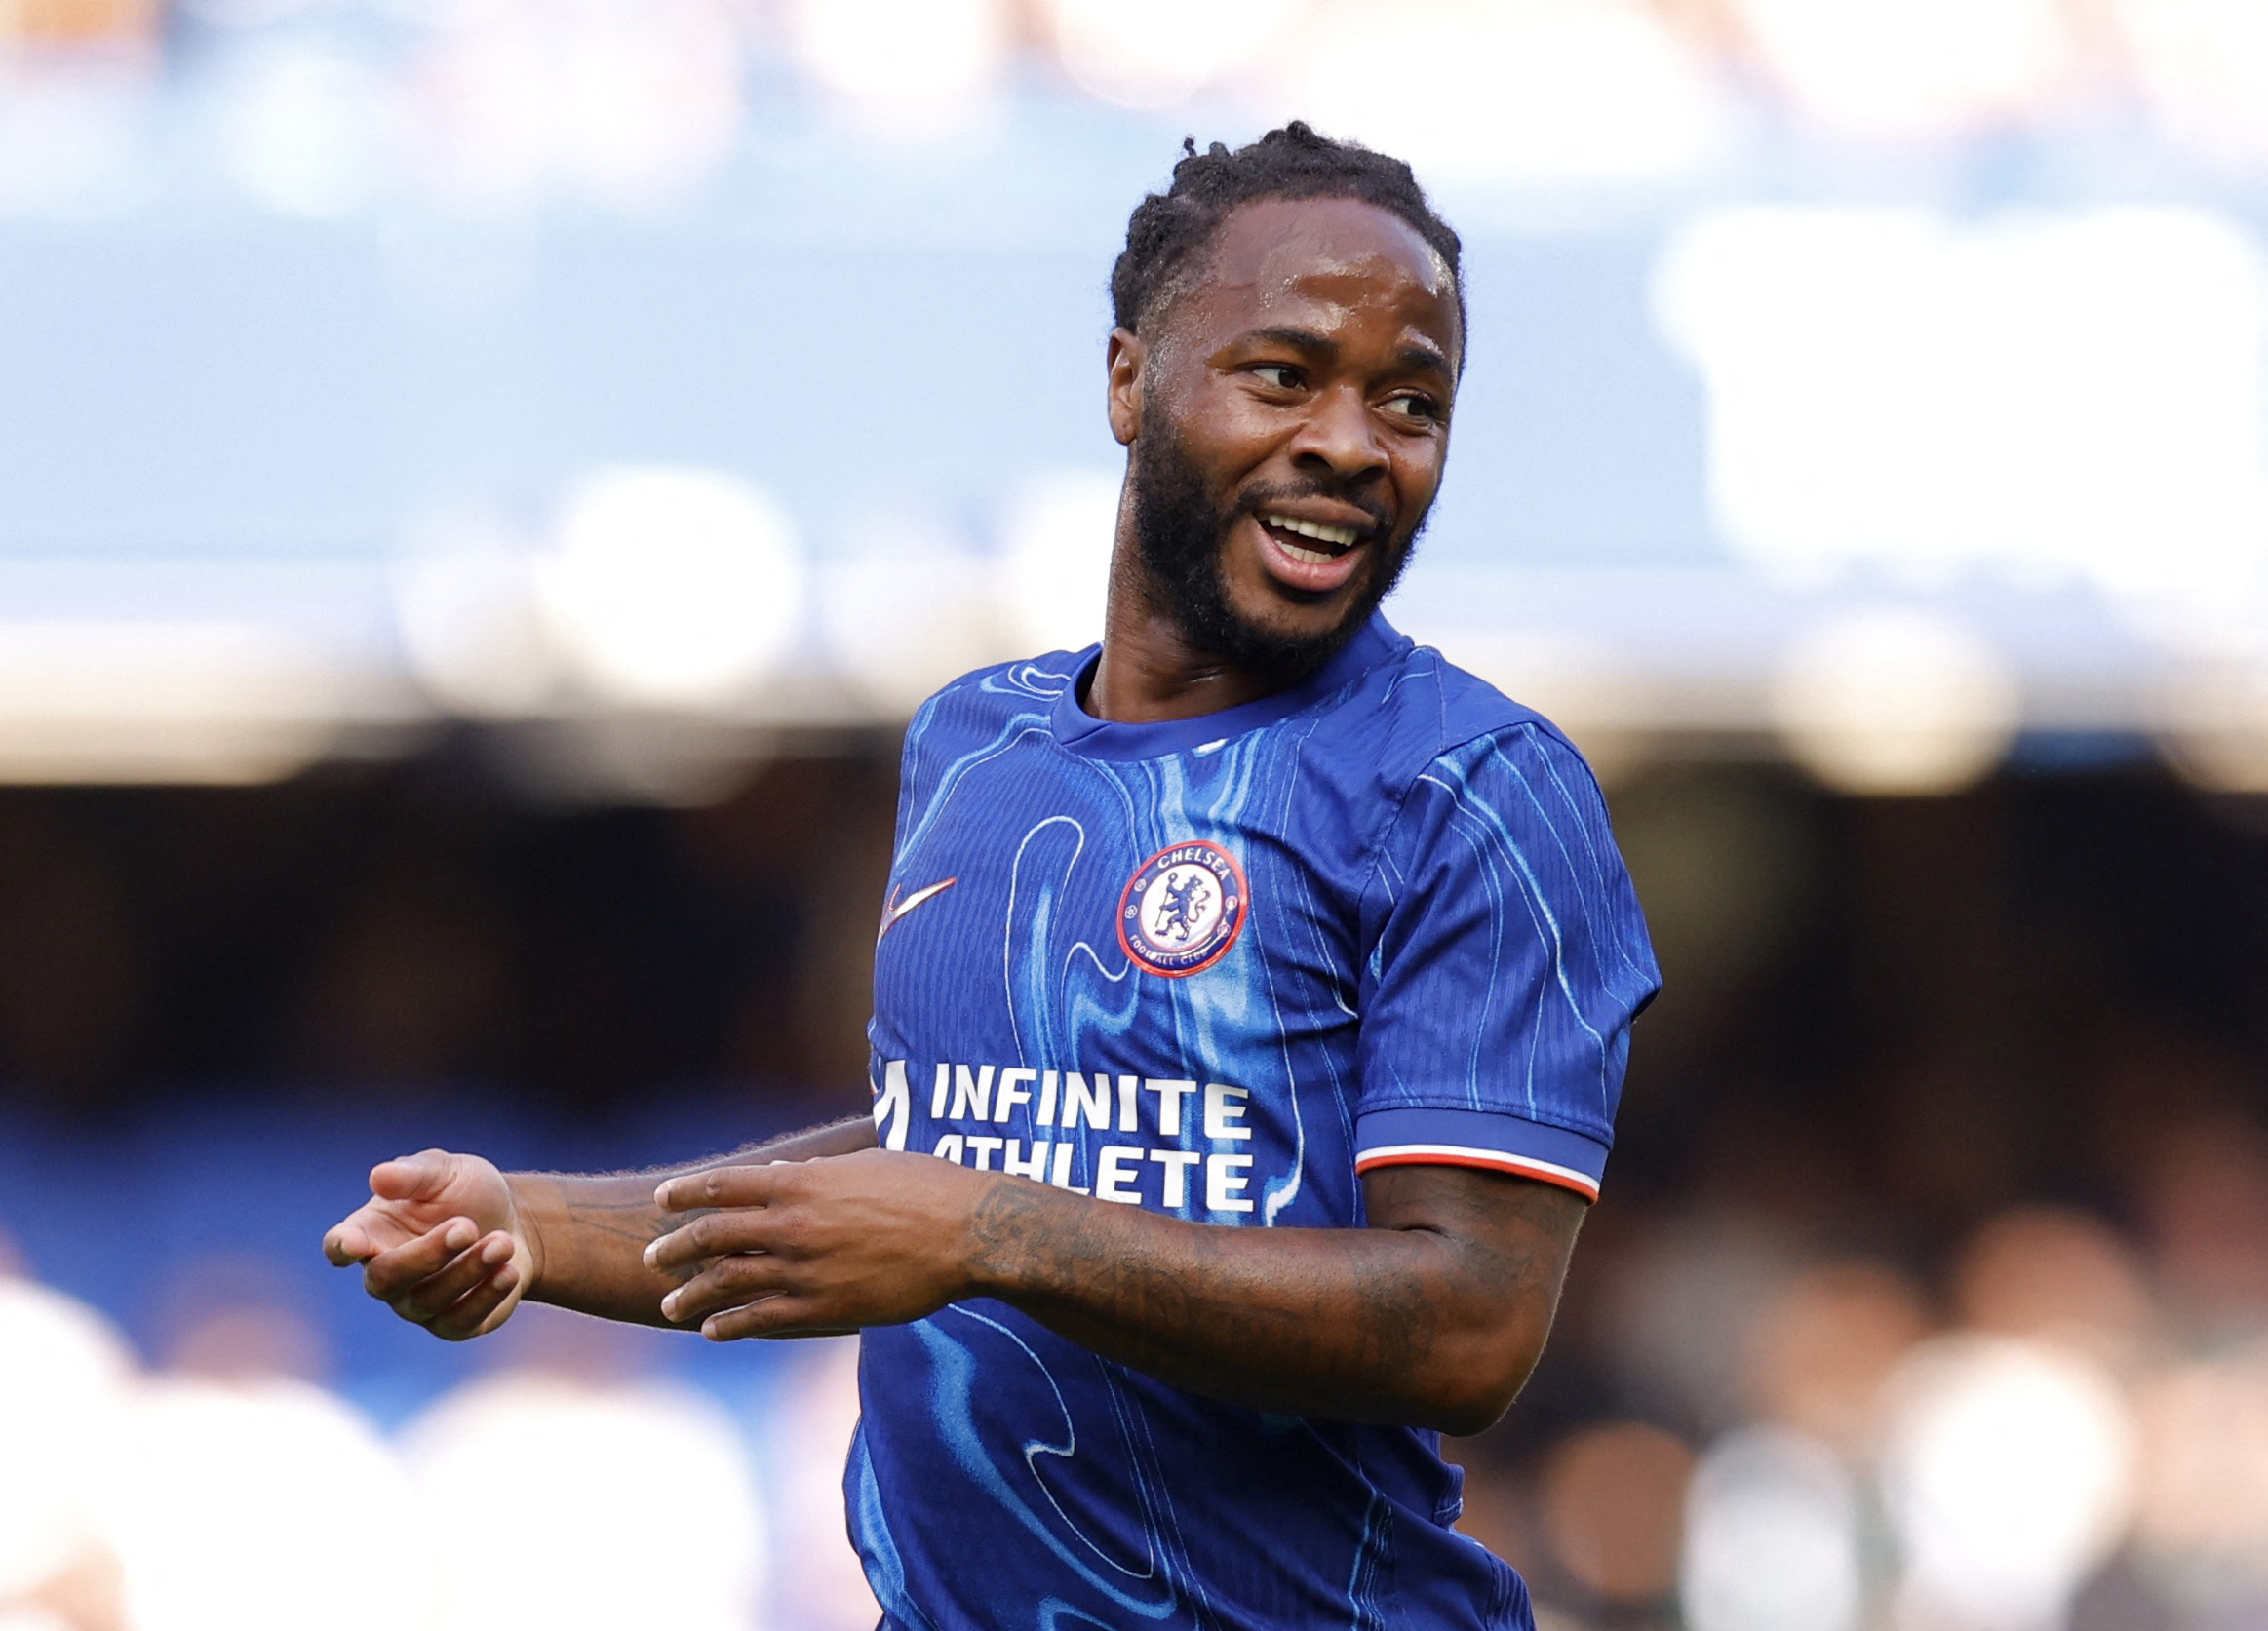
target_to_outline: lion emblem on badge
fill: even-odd
[[[1154,938],[1185,944],[1201,926],[1199,914],[1205,911],[1209,891],[1207,878],[1200,870],[1187,869],[1167,874],[1161,880],[1163,896],[1151,931]]]
[[[1118,939],[1134,963],[1152,973],[1177,978],[1202,971],[1224,956],[1238,937],[1247,908],[1248,893],[1240,866],[1225,848],[1206,840],[1191,840],[1158,852],[1137,870],[1121,896]]]

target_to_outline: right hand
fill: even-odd
[[[489,1333],[505,1322],[535,1279],[536,1254],[509,1183],[495,1165],[481,1157],[430,1149],[382,1163],[369,1175],[372,1198],[327,1232],[323,1250],[334,1265],[362,1264],[366,1291],[389,1304],[398,1315],[448,1340],[460,1340]]]

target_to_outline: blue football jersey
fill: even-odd
[[[926,702],[908,729],[890,894],[877,950],[872,1067],[880,1143],[1221,1226],[1362,1226],[1361,1172],[1397,1162],[1458,1163],[1520,1174],[1595,1197],[1610,1145],[1632,1020],[1659,985],[1645,927],[1588,767],[1553,726],[1376,619],[1300,686],[1223,713],[1147,725],[1100,721],[1078,700],[1095,647],[972,674]],[[862,1420],[845,1476],[851,1530],[889,1626],[942,1631],[1142,1626],[1213,1630],[1531,1627],[1526,1590],[1512,1570],[1454,1530],[1462,1484],[1429,1431],[1295,1417],[1219,1404],[1104,1360],[998,1301],[980,1299],[862,1337]]]

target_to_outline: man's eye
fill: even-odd
[[[1286,365],[1262,364],[1252,369],[1253,375],[1271,388],[1290,390],[1297,388],[1300,382],[1298,370]]]
[[[1439,406],[1434,400],[1422,394],[1407,393],[1388,399],[1385,406],[1390,413],[1422,423],[1435,423],[1440,417]]]

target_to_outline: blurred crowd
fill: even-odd
[[[17,325],[19,486],[53,469],[49,506],[21,505],[16,531],[46,552],[294,548],[362,535],[322,508],[186,505],[180,471],[303,478],[329,500],[364,463],[522,500],[591,460],[654,448],[832,500],[923,460],[971,485],[968,504],[1013,473],[954,438],[1012,415],[1073,421],[1045,380],[1005,370],[1091,340],[1096,315],[1032,270],[1042,244],[1065,258],[1061,288],[1091,294],[1125,212],[1186,129],[1234,136],[1295,113],[1406,155],[1509,270],[1477,314],[1537,394],[1524,418],[1474,415],[1472,560],[1547,547],[1586,565],[1713,532],[1702,513],[1700,387],[1645,360],[1653,251],[1565,229],[1722,203],[1822,204],[1807,261],[1772,219],[1721,283],[1768,320],[1726,355],[1811,368],[1750,437],[1823,506],[1770,513],[1815,543],[1846,519],[1865,546],[1810,563],[1921,591],[2015,552],[2051,580],[2094,511],[2104,572],[2212,603],[2258,665],[2258,336],[2250,234],[2268,170],[2268,6],[2260,0],[0,0],[0,213],[21,311],[78,312],[82,285],[154,292],[146,332],[92,298],[80,329],[46,315]],[[843,1536],[839,1467],[855,1414],[848,1343],[713,1349],[531,1310],[495,1340],[446,1350],[321,1274],[314,1243],[374,1159],[427,1142],[478,1147],[513,1164],[619,1165],[689,1156],[860,1105],[871,924],[881,894],[895,788],[890,721],[943,674],[1092,624],[1092,584],[1058,582],[1073,533],[1099,543],[1117,489],[1092,471],[1036,488],[997,531],[1000,559],[958,547],[965,518],[843,547],[810,613],[863,707],[823,709],[774,684],[771,646],[790,641],[802,567],[741,489],[648,474],[640,504],[723,499],[740,600],[687,570],[677,602],[644,529],[542,556],[555,627],[528,622],[526,563],[501,545],[411,552],[338,625],[397,640],[446,706],[415,730],[267,788],[0,788],[0,1631],[543,1626],[825,1631],[873,1623]],[[1953,664],[1972,695],[2007,691],[1957,777],[1825,780],[1845,790],[1947,787],[2002,769],[1953,797],[1839,797],[1760,761],[1761,716],[1698,712],[1690,675],[1623,707],[1609,770],[1619,830],[1661,948],[1666,994],[1642,1023],[1615,1158],[1549,1351],[1499,1428],[1450,1447],[1468,1471],[1464,1525],[1530,1580],[1545,1631],[2261,1631],[2268,1626],[2268,815],[2155,769],[2120,709],[2074,709],[2043,728],[1990,664]],[[158,703],[155,772],[143,757],[102,775],[182,774],[181,674],[211,681],[210,641],[123,662],[118,606],[190,615],[139,555],[30,641],[19,623],[2,706],[35,714],[80,663],[98,701],[124,672]],[[869,403],[855,469],[748,404],[792,399],[780,378],[899,377],[914,323],[953,393],[902,421]],[[1990,223],[2138,198],[2180,211],[2111,213],[2237,269],[2222,285],[2153,281],[2085,235],[2034,243]],[[1712,636],[1759,664],[1779,638],[1689,582],[1658,586],[1662,648]],[[528,221],[568,224],[550,253],[659,279],[544,294],[554,324],[512,330],[497,314],[547,290]],[[1982,236],[1879,247],[1848,206],[1932,199]],[[1933,670],[1829,674],[1910,746]],[[420,351],[359,307],[293,306],[294,284],[367,283],[433,319]],[[2250,758],[2200,786],[2268,786],[2268,686],[2212,686]],[[360,222],[383,252],[308,273],[293,222]],[[320,686],[254,651],[259,720],[327,708]],[[49,256],[87,222],[155,221],[95,275]],[[836,350],[798,362],[786,330],[719,325],[750,304],[798,312]],[[1538,590],[1470,600],[1484,634],[1523,647]],[[2221,449],[2228,535],[2192,524],[2217,488],[2158,449]],[[1583,628],[1620,628],[1645,585],[1603,573]],[[706,694],[756,688],[722,749],[691,722]],[[320,755],[306,745],[190,780],[283,778]],[[77,463],[46,450],[45,422],[97,402]],[[2117,641],[2065,632],[2053,646],[2079,673]],[[1832,304],[1826,326],[1785,328],[1794,289]],[[427,394],[352,360],[406,352]],[[83,760],[11,760],[32,779],[86,777]],[[2124,457],[2131,516],[2089,482]],[[841,284],[868,306],[811,304],[804,283]],[[1832,624],[1819,649],[1849,655],[1868,625]],[[1017,450],[1078,469],[1083,444]],[[198,326],[256,291],[239,328]],[[2225,550],[2234,577],[2197,569],[2199,547]]]
[[[2192,1125],[2170,1134],[2143,1159],[2139,1232],[2077,1207],[2030,1202],[1991,1214],[1933,1280],[1887,1257],[1830,1249],[1771,1196],[1597,1218],[1546,1374],[1503,1429],[1451,1448],[1467,1468],[1464,1529],[1522,1568],[1549,1631],[1634,1625],[1710,1631],[2240,1631],[2268,1616],[2268,1140],[2255,1125]],[[634,1333],[534,1308],[486,1344],[476,1372],[381,1429],[367,1404],[326,1387],[328,1336],[245,1267],[208,1264],[185,1284],[156,1365],[87,1305],[17,1273],[0,1280],[0,1626],[9,1631],[151,1631],[372,1626],[609,1628],[654,1619],[716,1631],[869,1626],[875,1612],[841,1532],[841,1462],[857,1411],[850,1342],[748,1352],[735,1371],[688,1377],[672,1352],[692,1339]]]
[[[868,959],[887,864],[894,774],[889,744],[850,743],[860,751],[759,765],[730,797],[693,811],[528,801],[479,745],[457,743],[408,766],[345,768],[272,790],[0,791],[0,1074],[14,1103],[78,1113],[177,1100],[187,1083],[294,1083],[294,1095],[426,1104],[467,1084],[520,1089],[547,1109],[606,1114],[633,1080],[683,1092],[720,1083],[825,1084],[836,1107],[863,1108]]]
[[[712,1346],[533,1310],[494,1339],[454,1348],[421,1338],[315,1264],[314,1242],[377,1157],[429,1141],[484,1149],[512,1164],[618,1165],[688,1156],[856,1103],[856,1020],[887,769],[857,758],[778,762],[708,811],[535,809],[434,761],[270,791],[11,795],[12,925],[49,925],[0,959],[0,1222],[18,1240],[0,1295],[0,1627],[19,1631],[390,1624],[614,1626],[659,1613],[720,1628],[858,1626],[874,1613],[841,1534],[841,1458],[855,1412],[848,1343]],[[1611,794],[1668,980],[1639,1029],[1618,1149],[1541,1370],[1503,1425],[1449,1449],[1467,1470],[1465,1529],[1521,1568],[1552,1631],[2250,1631],[2268,1622],[2268,837],[2255,800],[2203,797],[2138,758],[2010,773],[1956,798],[1852,800],[1766,768],[1656,768]],[[101,965],[60,932],[98,895],[134,963],[131,1049],[76,1055],[35,1025],[39,945]],[[233,999],[189,1001],[174,944],[227,946],[209,913],[222,898],[292,950],[269,964],[238,958]],[[578,968],[600,1052],[575,1070],[555,1054],[475,1044],[567,1024],[555,984]],[[28,879],[67,869],[95,895],[27,918]],[[704,956],[715,966],[657,1022],[640,1011]],[[435,1005],[469,990],[463,1023],[435,1029]],[[765,1027],[804,1042],[749,1051]]]
[[[1926,1277],[1890,1253],[1850,1251],[1767,1193],[1641,1219],[1599,1214],[1549,1366],[1605,1411],[1551,1431],[1520,1420],[1468,1447],[1466,1529],[1519,1564],[1556,1626],[1682,1625],[1693,1631],[2232,1631],[2268,1620],[2268,1142],[2256,1123],[2198,1123],[2136,1150],[2140,1228],[2120,1227],[2092,1208],[2034,1201],[1992,1212]],[[1546,1379],[1521,1410],[1583,1414]]]
[[[85,1304],[22,1277],[0,1277],[0,1621],[7,1631],[237,1631],[314,1627],[612,1628],[660,1622],[711,1631],[871,1626],[876,1613],[842,1532],[837,1481],[856,1414],[853,1347],[812,1342],[770,1371],[769,1387],[705,1391],[655,1368],[653,1347],[602,1325],[535,1308],[496,1339],[485,1372],[441,1395],[385,1434],[365,1412],[322,1384],[321,1333],[256,1283],[210,1284],[158,1365],[146,1368],[115,1328]]]
[[[762,146],[806,115],[890,138],[978,137],[1018,100],[1145,112],[1201,99],[1265,120],[1295,111],[1407,149],[1423,168],[1513,184],[1684,180],[1739,158],[1762,128],[1795,122],[1839,138],[1927,141],[2040,127],[2110,134],[2135,128],[2189,161],[2248,175],[2268,161],[2268,29],[2247,0],[661,0],[548,6],[483,0],[15,0],[0,10],[0,61],[14,105],[0,124],[0,212],[99,212],[168,183],[145,161],[154,142],[199,152],[253,202],[290,216],[339,216],[404,195],[484,212],[560,195],[639,210],[671,203],[731,167],[752,131]],[[1421,121],[1373,94],[1379,75],[1402,69],[1437,87]],[[151,89],[170,80],[185,93],[159,112]],[[54,157],[41,167],[23,149],[37,137]]]

